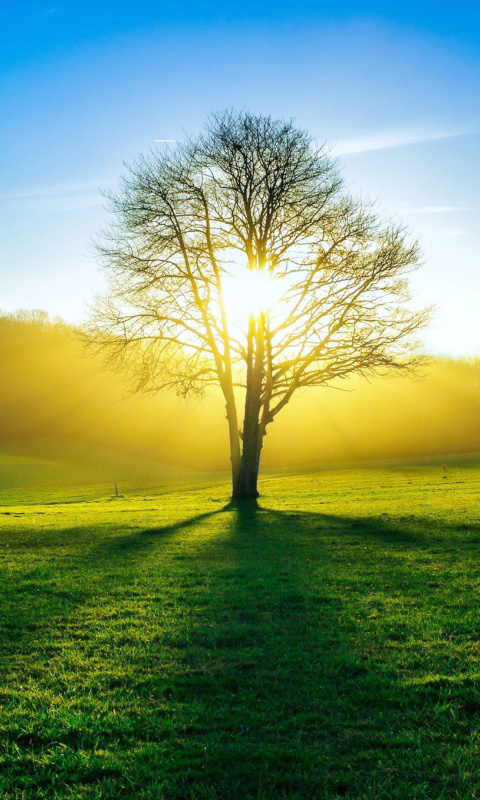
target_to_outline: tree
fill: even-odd
[[[122,179],[118,192],[107,195],[116,221],[96,241],[101,261],[110,277],[110,292],[96,303],[86,334],[93,348],[104,353],[110,366],[127,370],[135,391],[175,390],[179,395],[201,394],[212,384],[218,385],[224,395],[229,434],[233,499],[256,497],[261,450],[267,428],[299,389],[314,386],[329,386],[355,373],[365,376],[415,368],[419,361],[414,335],[428,320],[428,311],[412,312],[403,305],[409,298],[406,275],[419,265],[419,250],[400,225],[382,221],[371,205],[346,194],[336,165],[324,147],[315,147],[311,138],[291,123],[245,113],[226,112],[211,116],[200,137],[139,159]],[[226,299],[226,286],[236,274],[239,289],[249,276],[258,276],[275,289],[276,301],[256,297],[245,325],[239,324]],[[243,423],[239,426],[239,407],[244,402]]]

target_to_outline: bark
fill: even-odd
[[[238,483],[232,494],[232,499],[255,499],[259,497],[258,487],[257,486],[262,444],[262,439],[258,430],[250,437],[248,437],[243,447],[240,471]]]
[[[256,321],[251,315],[249,323],[247,363],[247,379],[244,422],[242,438],[243,444],[238,480],[234,482],[232,495],[232,499],[253,499],[259,496],[257,485],[261,451],[263,442],[264,428],[260,421],[260,413],[262,406],[262,383],[264,371],[264,319],[261,313]]]
[[[232,482],[232,497],[235,497],[239,487],[241,468],[241,454],[239,437],[238,422],[236,408],[234,398],[227,400],[226,408],[229,431],[230,453]]]

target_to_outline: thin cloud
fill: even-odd
[[[23,209],[34,209],[44,211],[73,211],[104,206],[104,199],[100,195],[96,196],[87,196],[64,196],[60,197],[50,196],[22,200],[20,207]]]
[[[0,194],[0,203],[28,209],[39,208],[46,210],[75,210],[104,205],[104,199],[100,193],[100,187],[111,186],[117,182],[113,180],[96,178],[77,181],[64,182],[42,186],[26,188],[22,190]]]
[[[27,20],[31,21],[35,20],[36,21],[55,15],[64,10],[64,4],[53,6],[44,8],[44,10],[38,10],[31,14],[28,14],[26,18]]]
[[[367,136],[343,140],[334,145],[333,152],[338,155],[349,155],[407,146],[467,135],[475,131],[465,128],[454,129],[438,131],[404,130],[385,131]]]
[[[459,237],[467,235],[465,231],[460,229],[448,229],[442,228],[435,232],[440,236],[444,236]]]
[[[36,197],[60,195],[69,195],[91,189],[98,189],[103,186],[113,184],[112,179],[97,179],[99,178],[80,181],[73,181],[28,188],[19,191],[4,193],[0,194],[0,200],[17,199]]]
[[[173,143],[179,141],[181,141],[177,139],[154,139],[153,141],[157,143]]]
[[[417,214],[436,214],[458,212],[473,212],[480,211],[480,207],[470,206],[402,206],[398,208],[402,213]]]

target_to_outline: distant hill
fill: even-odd
[[[89,469],[93,452],[112,453],[113,472],[118,470],[122,457],[193,470],[229,470],[224,402],[214,391],[202,400],[184,400],[173,395],[151,396],[128,396],[123,376],[107,371],[101,361],[85,356],[73,328],[59,320],[49,320],[45,312],[21,312],[0,317],[0,444],[17,446],[24,441],[23,455],[36,457],[38,442],[43,442],[41,452],[48,461],[50,450],[59,459],[85,467],[83,453],[88,451]],[[313,390],[293,400],[269,429],[263,456],[264,467],[290,466],[298,464],[418,456],[480,451],[480,359],[459,359],[435,358],[423,377],[413,381],[406,378],[346,381],[337,388],[348,391]]]
[[[203,473],[130,456],[109,449],[70,440],[52,439],[11,440],[0,445],[0,504],[21,503],[75,502],[80,500],[114,498],[116,483],[119,494],[162,494],[182,487],[192,488],[215,483],[227,477],[225,473]]]

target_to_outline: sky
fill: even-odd
[[[415,307],[435,304],[434,320],[424,337],[427,352],[454,355],[479,355],[480,239],[480,4],[473,2],[317,2],[180,2],[45,2],[38,0],[15,4],[0,0],[0,237],[1,311],[10,312],[20,308],[41,308],[70,322],[81,322],[94,293],[103,289],[103,277],[92,254],[91,238],[108,220],[101,191],[114,187],[126,164],[153,148],[166,146],[157,139],[177,139],[200,130],[209,112],[227,108],[244,109],[281,118],[293,118],[319,142],[327,142],[339,160],[346,185],[353,193],[377,200],[377,211],[406,225],[423,249],[423,266],[411,279]]]

